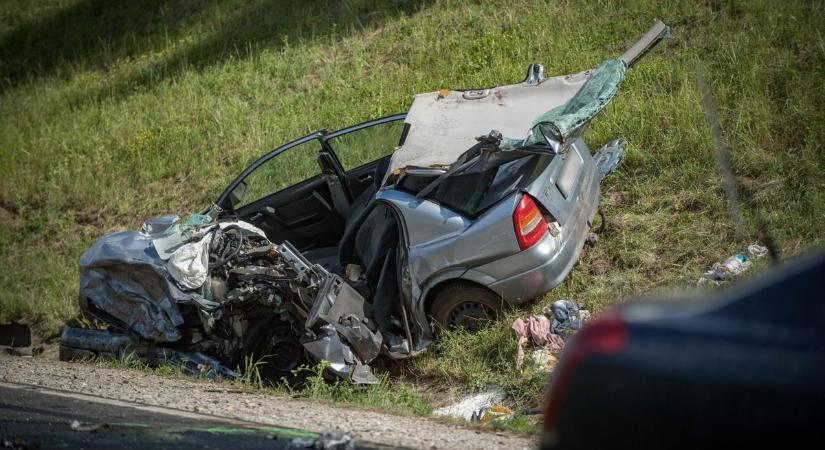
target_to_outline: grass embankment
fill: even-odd
[[[468,3],[456,1],[380,2],[79,0],[3,2],[0,10],[0,321],[23,319],[47,335],[76,314],[77,258],[88,245],[108,230],[138,227],[143,218],[175,211],[195,211],[208,204],[243,167],[267,149],[318,128],[330,129],[405,110],[413,93],[448,87],[486,86],[520,80],[528,63],[543,62],[547,74],[564,74],[590,68],[622,51],[659,17],[674,28],[674,36],[630,71],[617,97],[585,136],[593,148],[619,135],[630,140],[629,153],[620,170],[603,184],[603,201],[612,225],[594,249],[585,249],[580,263],[561,286],[525,309],[538,310],[559,298],[576,299],[594,311],[630,295],[691,284],[709,264],[741,249],[734,239],[693,74],[696,58],[703,59],[741,184],[750,191],[786,257],[823,242],[822,220],[825,216],[825,27],[825,4],[821,1],[597,2],[513,1]],[[516,311],[488,330],[474,335],[454,333],[403,369],[411,375],[460,386],[503,385],[519,404],[533,404],[540,395],[545,376],[512,368],[515,343],[508,326]],[[749,239],[758,240],[748,215]]]

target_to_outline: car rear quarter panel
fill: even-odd
[[[555,286],[565,277],[577,259],[598,204],[599,185],[594,162],[584,141],[575,141],[566,155],[553,158],[548,164],[539,166],[535,175],[525,189],[531,195],[562,224],[563,230],[559,239],[548,235],[530,249],[520,252],[513,228],[512,215],[522,192],[513,192],[474,220],[468,218],[429,200],[419,199],[405,192],[389,189],[379,190],[378,199],[392,205],[399,213],[406,242],[409,248],[408,258],[411,271],[412,301],[422,307],[423,299],[431,288],[445,280],[459,278],[470,280],[491,288],[509,302],[518,303],[534,298]]]
[[[517,253],[519,249],[512,226],[512,216],[519,194],[514,192],[473,221],[429,200],[422,200],[403,192],[391,189],[379,191],[378,199],[394,206],[401,216],[403,232],[409,249],[408,257],[411,271],[413,301],[417,301],[434,285],[449,278],[459,278],[470,268],[486,264]]]
[[[487,280],[484,284],[511,303],[520,303],[536,298],[559,284],[567,275],[578,259],[598,207],[600,187],[594,161],[583,141],[577,140],[563,157],[558,156],[539,173],[526,189],[562,226],[560,235],[554,238],[548,234],[537,244],[526,250],[472,269],[463,277],[475,280]]]

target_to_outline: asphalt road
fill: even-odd
[[[48,449],[53,448],[89,449],[210,449],[214,448],[249,449],[275,449],[296,448],[288,446],[294,437],[317,437],[316,433],[302,430],[261,425],[242,421],[164,408],[136,404],[86,395],[51,390],[30,386],[0,383],[0,448]],[[80,421],[80,430],[72,429],[72,421]],[[364,447],[359,444],[358,448],[378,448],[374,446]]]
[[[232,384],[182,377],[161,376],[144,370],[117,368],[95,363],[69,363],[43,357],[21,357],[5,355],[0,351],[0,386],[12,389],[27,386],[39,393],[79,400],[81,404],[59,409],[53,405],[46,409],[51,412],[48,420],[42,420],[40,434],[48,434],[49,426],[68,434],[65,425],[75,419],[74,414],[89,416],[91,420],[108,421],[111,427],[102,431],[113,432],[115,423],[136,422],[96,412],[99,408],[89,409],[87,402],[108,404],[150,413],[150,417],[160,414],[193,420],[198,427],[216,421],[229,428],[260,429],[269,426],[275,429],[319,432],[330,429],[339,430],[357,438],[361,447],[408,448],[427,450],[529,450],[538,447],[534,437],[472,427],[459,422],[451,423],[419,416],[391,414],[347,404],[335,404],[252,389],[240,389]],[[30,432],[23,429],[19,413],[6,411],[0,414],[0,438],[5,438],[10,431],[31,436]],[[0,394],[0,413],[5,407],[30,407],[41,409],[50,404],[30,399],[26,402],[14,399],[24,394],[3,390]],[[230,447],[241,446],[239,435],[244,434],[244,447],[255,448],[246,442],[254,437],[249,430],[234,433]],[[207,440],[211,447],[219,447],[218,430],[211,430]],[[271,440],[266,448],[279,448]],[[271,430],[266,429],[260,433],[268,435]],[[171,447],[168,439],[163,446]]]

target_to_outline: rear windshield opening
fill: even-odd
[[[522,154],[505,155],[496,161],[489,160],[484,168],[479,162],[458,173],[454,174],[443,181],[426,198],[466,216],[475,217],[511,193],[527,184],[538,166],[544,167],[549,161],[550,156],[531,154],[526,155]],[[396,188],[411,194],[416,195],[425,187],[436,179],[439,175],[420,175],[404,174],[396,184]]]

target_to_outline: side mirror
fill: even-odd
[[[243,180],[233,189],[229,195],[229,200],[233,209],[238,206],[241,205],[243,200],[246,195],[248,190],[248,186],[245,180]]]

